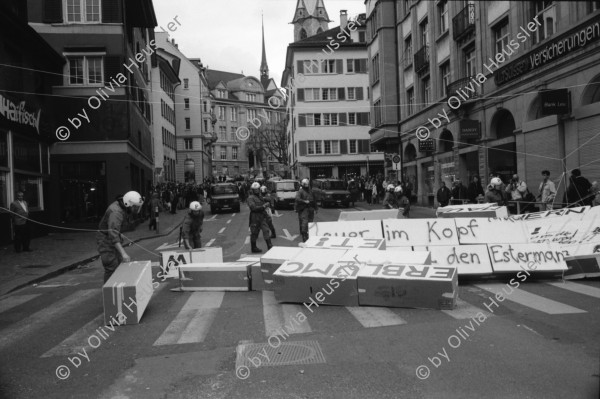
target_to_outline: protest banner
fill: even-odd
[[[392,247],[413,246],[444,245],[459,245],[459,241],[457,235],[456,225],[454,219],[401,219],[395,220],[390,219],[382,221],[384,237],[386,241],[386,248]]]
[[[438,246],[414,247],[414,250],[425,251],[430,251],[431,255],[431,264],[439,266],[452,266],[457,268],[458,275],[488,275],[493,273],[493,271],[488,251],[487,245],[460,245],[458,246]]]
[[[436,216],[439,218],[481,218],[485,217],[494,218],[508,218],[508,211],[506,206],[499,206],[495,204],[469,204],[467,205],[459,205],[443,207],[436,210]]]
[[[427,251],[396,251],[393,249],[400,249],[404,247],[400,247],[396,248],[392,248],[384,251],[375,250],[371,249],[367,250],[349,250],[339,258],[338,262],[342,264],[427,264],[431,264],[431,254]]]
[[[104,312],[104,320],[106,325],[110,325],[110,320],[116,320],[120,325],[131,324],[139,324],[142,316],[151,298],[153,291],[151,261],[139,261],[137,262],[122,263],[116,270],[102,288]]]
[[[359,268],[357,281],[360,305],[392,307],[426,308],[437,309],[454,309],[458,295],[458,275],[455,267],[448,266],[444,267],[429,265],[392,265],[363,265]]]
[[[365,220],[365,221],[321,222],[309,224],[309,236],[331,236],[338,237],[361,238],[382,238],[381,221],[377,220]]]
[[[524,225],[527,239],[531,243],[544,243],[568,245],[590,243],[595,243],[600,244],[600,219],[592,218],[589,220],[581,220],[581,221],[570,219],[557,218],[553,219],[532,221]]]
[[[302,248],[294,247],[288,247],[274,246],[269,250],[260,258],[262,278],[264,283],[264,290],[273,290],[272,283],[273,283],[272,276],[279,266],[281,266],[286,261],[291,259],[302,250]]]
[[[561,272],[567,270],[565,258],[568,254],[568,251],[548,244],[488,244],[488,250],[493,269],[495,273],[506,272],[517,272],[523,270],[529,273],[552,272]]]
[[[502,219],[478,218],[461,218],[459,219],[454,219],[459,239],[461,245],[470,244],[481,244],[500,243],[504,244],[513,243],[528,243],[523,223]]]
[[[320,248],[327,249],[325,248],[336,249],[376,249],[380,250],[385,249],[385,240],[382,238],[352,238],[329,236],[311,236],[304,244],[304,248]]]

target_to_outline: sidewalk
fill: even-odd
[[[94,260],[98,255],[96,247],[96,232],[83,232],[54,229],[55,232],[43,237],[32,239],[31,244],[32,252],[15,253],[12,243],[0,246],[0,297],[21,287],[43,281]],[[182,223],[185,214],[185,210],[180,210],[174,215],[167,212],[162,212],[159,217],[161,234],[148,230],[149,219],[141,224],[133,231],[124,232],[124,245],[128,244],[130,240],[136,242],[147,239],[168,235]]]

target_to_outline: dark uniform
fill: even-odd
[[[198,215],[194,215],[191,210],[186,214],[183,222],[182,229],[182,236],[184,240],[187,239],[192,247],[191,249],[201,248],[201,236],[202,228],[204,217],[204,212],[200,209]]]
[[[115,200],[107,209],[99,224],[99,231],[97,234],[97,241],[98,249],[103,266],[105,270],[104,279],[105,283],[110,277],[121,263],[123,259],[121,255],[114,245],[117,243],[122,243],[122,238],[120,232],[127,217],[125,208]]]
[[[276,238],[275,228],[273,224],[273,220],[271,215],[267,212],[266,213],[266,218],[265,220],[271,232],[271,234],[270,238]],[[263,196],[263,201],[270,204],[270,209],[274,209],[274,200],[268,193]]]
[[[256,241],[261,230],[267,244],[269,250],[272,246],[269,236],[269,228],[266,222],[266,217],[265,204],[263,200],[252,191],[247,200],[250,211],[249,220],[249,224],[251,231],[251,244],[253,252],[257,252]]]
[[[313,192],[309,188],[301,187],[298,191],[295,198],[295,209],[298,214],[300,231],[302,238],[303,242],[307,241],[309,236],[308,233],[308,223],[312,223],[314,219],[315,210],[317,210],[317,207]],[[310,201],[308,204],[303,201]]]

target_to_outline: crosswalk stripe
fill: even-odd
[[[97,335],[96,330],[102,326],[102,331],[110,336],[114,331],[111,330],[119,327],[116,323],[111,327],[106,327],[104,321],[104,314],[102,313],[79,329],[53,348],[49,350],[41,356],[43,358],[57,356],[62,356],[73,355],[81,352],[84,347],[87,353],[93,352],[94,348],[87,343],[91,335]],[[168,286],[168,284],[161,284],[153,291],[153,297]]]
[[[563,314],[586,313],[586,311],[534,294],[528,292],[521,289],[515,289],[509,294],[501,289],[507,287],[506,284],[486,284],[484,285],[475,285],[478,287],[494,294],[499,293],[509,300],[518,304],[549,314]]]
[[[205,247],[209,247],[214,243],[215,239],[214,238],[210,240],[205,246]]]
[[[345,307],[365,328],[381,327],[406,324],[406,321],[389,309],[388,308],[374,307]]]
[[[265,326],[265,334],[268,338],[273,335],[277,335],[282,330],[289,334],[308,333],[313,332],[307,319],[300,323],[295,317],[302,309],[301,305],[286,304],[284,305],[278,303],[272,291],[263,291],[262,300],[263,298],[263,311]]]
[[[476,317],[480,313],[484,314],[486,318],[492,315],[488,312],[484,311],[481,309],[470,304],[462,299],[458,298],[457,301],[457,307],[452,310],[443,310],[441,311],[456,319],[471,319]]]
[[[225,230],[227,228],[224,227],[220,229],[218,233],[218,234],[222,234]]]
[[[549,283],[550,285],[567,290],[596,298],[600,298],[600,289],[586,285],[582,284],[566,281],[564,282]]]
[[[68,314],[71,309],[81,304],[81,302],[99,293],[99,289],[90,289],[86,290],[79,290],[68,296],[37,312],[4,329],[0,339],[0,350],[11,345],[16,341],[24,338],[36,330],[47,324],[54,322],[62,315]]]
[[[56,346],[45,353],[41,357],[43,358],[57,356],[65,356],[75,354],[80,351],[80,354],[85,346],[87,352],[91,352],[93,349],[86,344],[89,337],[94,334],[96,329],[101,326],[104,326],[104,314],[102,313],[92,320]],[[105,331],[110,334],[108,330]]]
[[[206,337],[224,297],[225,292],[193,292],[176,317],[164,331],[154,344],[154,346],[178,344],[203,342]]]
[[[42,294],[32,294],[30,295],[17,295],[6,298],[0,301],[0,313],[2,313],[20,305],[29,301]]]

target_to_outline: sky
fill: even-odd
[[[297,0],[153,0],[154,7],[158,22],[157,32],[162,27],[168,31],[167,25],[175,18],[182,24],[175,31],[169,32],[170,36],[179,45],[179,49],[189,58],[200,58],[204,65],[212,69],[244,74],[248,76],[260,77],[260,69],[262,45],[261,37],[261,12],[264,16],[266,53],[270,76],[280,86],[288,44],[293,42],[293,27],[290,23],[293,18]],[[330,19],[329,29],[339,26],[340,9],[348,10],[349,19],[354,19],[357,15],[366,11],[364,0],[323,0]]]

